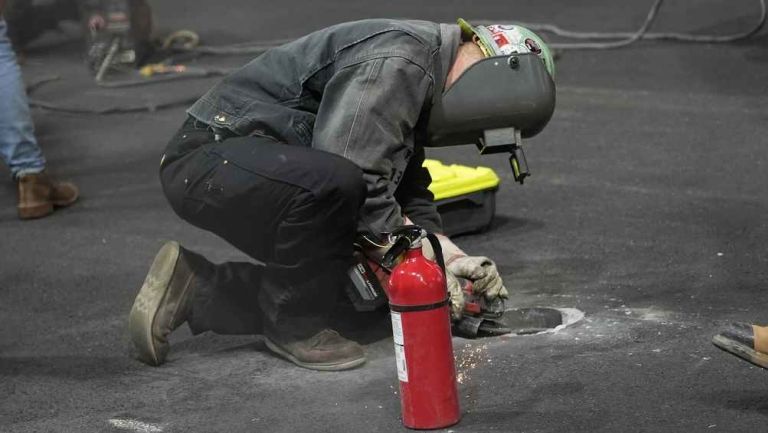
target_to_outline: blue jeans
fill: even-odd
[[[14,178],[22,175],[41,172],[45,167],[45,159],[38,145],[34,135],[34,130],[20,69],[6,32],[6,23],[0,17],[0,156],[8,166]]]

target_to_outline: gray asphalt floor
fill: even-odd
[[[528,143],[527,154],[533,175],[524,187],[514,184],[504,155],[482,157],[470,146],[429,152],[442,161],[493,167],[502,178],[494,227],[488,232],[456,239],[469,252],[494,257],[512,294],[510,305],[572,307],[586,312],[584,320],[556,334],[476,340],[454,339],[463,417],[451,432],[764,432],[768,413],[767,372],[717,350],[709,340],[727,321],[767,322],[765,288],[768,284],[768,179],[767,134],[768,38],[764,32],[749,40],[727,45],[644,42],[620,50],[562,52],[558,62],[558,105],[548,129]],[[164,201],[156,174],[163,147],[184,118],[183,107],[151,113],[93,116],[34,110],[38,134],[53,174],[79,183],[83,197],[78,204],[43,220],[17,221],[13,183],[0,184],[0,432],[336,432],[402,432],[397,377],[387,315],[371,314],[346,318],[351,334],[366,344],[369,363],[350,372],[322,373],[300,369],[268,353],[259,337],[191,336],[186,327],[173,334],[169,363],[155,369],[136,361],[126,331],[127,314],[153,257],[164,240],[174,239],[216,261],[245,258],[228,244],[181,221]],[[407,1],[309,2],[167,0],[154,3],[161,33],[186,27],[198,31],[205,43],[216,44],[295,37],[333,23],[371,17],[409,17],[449,22],[457,17],[552,22],[577,31],[624,31],[639,28],[652,2],[523,0],[514,2]],[[156,103],[199,95],[216,81],[209,79],[118,90],[96,89],[82,65],[82,40],[71,30],[47,35],[29,50],[23,72],[30,83],[56,74],[62,78],[37,89],[34,98],[80,107]],[[727,34],[751,27],[759,12],[758,0],[668,0],[654,29]],[[225,67],[244,64],[246,57],[200,58],[196,64]]]

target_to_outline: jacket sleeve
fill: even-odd
[[[417,144],[413,155],[409,162],[402,180],[395,194],[396,199],[402,208],[404,215],[416,224],[433,233],[442,233],[442,221],[434,202],[434,195],[428,188],[432,180],[429,171],[423,165],[425,157],[424,148]]]
[[[395,191],[404,175],[406,166],[414,151],[414,130],[432,86],[432,80],[422,68],[401,57],[387,57],[370,59],[344,68],[336,72],[326,84],[315,121],[312,147],[341,155],[352,161],[362,169],[367,191],[366,199],[360,213],[358,231],[375,237],[402,224],[402,211],[395,198]]]

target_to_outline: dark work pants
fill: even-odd
[[[214,233],[263,264],[243,263],[226,263],[215,265],[196,254],[189,254],[199,278],[195,280],[189,324],[195,334],[209,330],[224,334],[252,334],[275,332],[286,338],[305,338],[325,327],[327,318],[347,280],[346,271],[351,264],[358,211],[364,200],[365,190],[361,170],[351,162],[337,155],[305,147],[287,145],[266,137],[231,137],[217,143],[212,132],[205,124],[189,119],[167,146],[160,176],[165,194],[175,212],[191,224]]]

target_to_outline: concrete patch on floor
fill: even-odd
[[[112,418],[107,421],[108,424],[116,429],[134,432],[145,433],[162,433],[164,430],[163,426],[129,418]]]
[[[558,332],[581,321],[585,316],[584,311],[574,308],[531,307],[533,308],[507,309],[503,317],[505,322],[509,324],[513,331],[509,336],[524,336]]]
[[[644,308],[629,308],[625,307],[620,310],[627,318],[664,324],[669,324],[678,321],[674,312],[656,309],[652,307]]]

